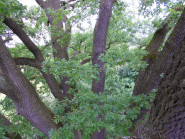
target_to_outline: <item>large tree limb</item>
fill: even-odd
[[[3,23],[7,25],[22,41],[26,46],[34,55],[36,59],[44,61],[43,60],[43,58],[40,50],[39,49],[33,42],[25,32],[20,25],[16,23],[13,19],[5,17],[4,16],[4,20]]]
[[[35,59],[28,58],[24,57],[20,57],[18,58],[14,58],[15,63],[18,65],[26,65],[40,69],[41,67],[42,66],[38,63],[37,62]]]
[[[164,46],[163,50],[159,52],[158,50],[162,45],[168,32],[169,32],[171,28],[168,26],[173,20],[171,16],[171,14],[169,14],[164,20],[160,26],[156,31],[153,36],[152,39],[146,49],[148,51],[148,55],[142,59],[146,61],[148,65],[145,70],[140,70],[136,81],[133,93],[133,95],[146,94],[152,93],[151,92],[152,90],[157,88],[162,78],[160,75],[166,70],[167,66],[167,62],[169,58],[169,55],[167,55],[173,51],[173,47],[170,46],[166,43]],[[144,114],[149,113],[149,110],[143,109],[142,109],[140,114],[138,116],[133,122],[134,128],[136,129],[139,124],[136,124],[138,120],[140,120],[142,119]],[[137,135],[138,133],[139,132],[135,131],[132,130],[133,134]]]
[[[169,27],[169,25],[172,21],[172,18],[170,13],[163,21],[160,26],[155,32],[152,38],[152,39],[146,48],[146,49],[149,53],[148,57],[153,54],[156,54],[157,55],[159,49],[164,41],[165,38],[167,33],[170,31],[171,27]]]
[[[59,100],[60,101],[62,101],[64,98],[65,97],[67,96],[61,89],[58,82],[57,81],[53,75],[46,73],[41,70],[40,71],[45,79],[51,91],[55,98]]]
[[[135,85],[133,93],[133,95],[137,95],[143,93],[143,94],[147,94],[154,89],[157,88],[159,82],[161,78],[160,75],[163,71],[164,72],[166,66],[164,63],[166,63],[166,60],[162,65],[160,65],[156,64],[161,62],[157,60],[161,57],[161,59],[165,56],[160,54],[164,52],[159,52],[158,50],[162,45],[167,34],[171,28],[168,27],[169,23],[172,21],[171,16],[170,14],[163,22],[160,27],[161,28],[157,29],[153,36],[153,37],[146,49],[148,51],[148,55],[142,60],[145,60],[146,61],[148,65],[145,70],[141,70],[138,75]],[[164,49],[166,49],[166,46],[164,46]]]
[[[14,58],[15,63],[18,65],[26,65],[37,68],[42,74],[46,81],[50,89],[52,94],[53,94],[56,99],[60,100],[60,101],[64,99],[65,95],[64,94],[60,88],[57,81],[54,77],[54,76],[48,73],[43,72],[42,69],[41,64],[43,64],[38,62],[34,59],[22,57],[18,58]]]
[[[25,117],[31,124],[40,130],[49,137],[49,133],[48,133],[52,128],[57,129],[55,128],[59,128],[59,125],[56,125],[53,120],[54,120],[54,115],[44,104],[40,99],[35,90],[31,84],[25,77],[22,73],[19,68],[17,68],[16,64],[8,50],[4,44],[2,39],[0,37],[0,73],[2,76],[1,81],[4,85],[0,85],[0,91],[2,87],[3,93],[4,93],[13,101],[17,109],[17,112],[21,115]],[[6,88],[2,86],[4,86],[5,84]]]
[[[18,65],[26,65],[37,68],[38,69],[39,69],[46,81],[51,91],[51,92],[54,96],[56,98],[61,101],[62,100],[63,100],[66,95],[62,92],[59,86],[57,81],[54,77],[54,76],[48,73],[43,72],[42,70],[41,63],[39,63],[34,59],[22,57],[18,58],[14,58],[15,63]]]
[[[55,58],[60,59],[64,59],[69,60],[68,52],[67,48],[68,48],[69,41],[66,41],[71,39],[65,36],[69,36],[70,38],[71,28],[71,27],[67,20],[67,17],[63,15],[64,19],[65,20],[61,20],[56,23],[58,24],[54,23],[55,16],[50,15],[48,11],[49,7],[52,10],[57,12],[57,10],[62,9],[60,0],[54,0],[56,1],[51,0],[47,0],[44,4],[42,0],[36,0],[37,3],[42,6],[42,8],[46,10],[46,14],[48,18],[50,24],[56,27],[56,29],[52,31],[51,36],[52,44],[52,48],[55,50],[53,54]],[[62,90],[64,94],[67,94],[68,91],[70,87],[70,86],[65,82],[69,80],[68,79],[67,77],[61,77],[61,82]],[[63,43],[62,44],[56,40],[60,39],[63,40]],[[60,30],[65,30],[65,33],[63,34],[61,34]],[[66,27],[64,29],[63,23],[64,23]],[[59,36],[57,36],[53,34],[57,34]],[[65,40],[62,38],[65,37],[66,37]]]
[[[15,62],[20,65],[27,65],[32,66],[41,70],[41,66],[43,61],[44,61],[44,58],[42,54],[40,49],[36,46],[26,33],[24,31],[21,27],[21,26],[16,23],[13,19],[5,17],[3,22],[18,36],[30,51],[34,54],[35,58],[35,60],[30,59],[26,58],[19,58],[15,59]],[[57,99],[61,100],[63,99],[63,95],[61,90],[58,84],[53,84],[52,81],[55,83],[57,82],[55,78],[52,75],[46,74],[43,72],[42,73],[48,84],[52,93]],[[50,81],[49,79],[50,77]]]

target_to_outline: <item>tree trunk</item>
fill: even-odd
[[[160,52],[158,50],[162,45],[166,36],[170,29],[168,25],[171,23],[172,20],[171,13],[162,23],[159,29],[157,29],[152,38],[152,39],[146,48],[148,55],[142,59],[148,64],[148,65],[145,70],[140,70],[134,87],[133,95],[146,94],[150,93],[152,90],[157,88],[158,84],[161,79],[160,75],[166,68],[166,62],[167,64],[166,58],[168,58],[168,53],[166,53],[167,49],[169,49],[170,53],[173,48],[166,48]],[[160,61],[165,64],[160,65]],[[166,47],[168,46],[163,46]]]
[[[105,54],[106,46],[107,30],[108,32],[109,23],[112,13],[112,9],[114,2],[114,0],[101,0],[98,20],[97,20],[94,31],[93,47],[92,58],[92,63],[94,66],[97,65],[100,72],[99,81],[95,81],[95,79],[93,79],[92,84],[92,91],[95,93],[100,93],[104,91],[105,79],[105,73],[104,62],[102,62],[99,58],[100,56]],[[97,131],[92,134],[92,139],[104,139],[105,137],[105,129],[101,129],[100,132]],[[97,118],[101,119],[102,117],[101,115]]]
[[[68,51],[68,46],[70,41],[66,41],[69,40],[70,40],[71,30],[70,24],[67,24],[68,20],[66,16],[65,15],[61,15],[65,19],[57,21],[57,24],[55,23],[58,17],[55,16],[57,15],[50,15],[48,11],[50,9],[51,9],[57,13],[59,9],[62,9],[61,5],[61,1],[59,0],[54,0],[56,1],[50,0],[46,0],[46,2],[45,2],[42,0],[36,0],[37,3],[41,5],[42,8],[46,10],[46,14],[48,18],[49,23],[52,25],[52,30],[51,34],[52,46],[55,51],[54,50],[54,54],[53,52],[54,58],[56,58],[60,60],[62,59],[69,60]],[[69,81],[69,78],[67,77],[61,77],[61,88],[63,92],[63,95],[69,97],[68,92],[70,88],[70,86],[65,82]],[[66,26],[66,28],[64,28],[63,24],[67,25]],[[62,43],[59,41],[59,43],[58,40],[60,40],[62,41]],[[64,31],[65,31],[65,33],[61,32]],[[66,38],[66,35],[69,36]]]
[[[184,112],[185,108],[184,106],[185,100],[184,102],[185,92],[185,56],[185,10],[184,10],[175,27],[166,44],[168,47],[165,46],[168,51],[168,58],[166,60],[167,69],[165,72],[164,76],[159,84],[157,94],[151,109],[149,120],[147,122],[145,126],[140,134],[141,137],[145,139],[180,139],[185,137],[185,119],[184,121],[185,116]],[[171,52],[170,50],[169,48],[173,48]]]
[[[99,81],[95,81],[95,79],[93,79],[92,84],[92,91],[96,93],[99,93],[104,91],[105,77],[105,73],[104,62],[100,62],[102,61],[99,59],[100,56],[105,54],[106,46],[107,31],[108,29],[109,23],[112,13],[112,8],[114,1],[115,0],[101,0],[100,6],[99,17],[96,23],[94,31],[93,47],[92,58],[92,63],[93,65],[97,65],[100,72],[100,77]]]
[[[25,117],[31,124],[37,128],[49,137],[49,136],[48,132],[53,128],[55,129],[58,128],[60,127],[53,122],[54,115],[44,104],[40,99],[35,90],[31,84],[25,77],[17,66],[10,54],[8,50],[4,44],[2,39],[0,37],[0,87],[0,91],[8,96],[14,103],[17,109],[18,114],[19,114]]]
[[[149,65],[144,70],[140,70],[136,81],[135,84],[133,92],[133,95],[147,94],[151,93],[152,90],[157,88],[159,83],[161,79],[161,72],[162,74],[165,70],[167,65],[167,60],[169,56],[169,52],[172,53],[173,47],[168,47],[168,45],[165,45],[162,51],[160,53],[158,50],[162,45],[168,32],[169,32],[171,28],[168,27],[168,26],[173,20],[170,13],[165,20],[161,23],[160,28],[157,29],[154,34],[150,42],[146,48],[146,49],[148,53],[142,60],[147,61],[145,62]],[[138,131],[136,131],[138,128],[139,124],[137,124],[138,121],[143,119],[145,114],[149,112],[149,110],[143,109],[142,109],[137,117],[137,119],[133,120],[133,128],[129,131],[133,133],[132,134],[137,136]]]

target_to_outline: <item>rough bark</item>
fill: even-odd
[[[53,128],[55,129],[60,127],[53,122],[54,115],[44,104],[40,99],[35,90],[31,84],[25,77],[17,66],[3,42],[3,41],[0,37],[0,87],[0,91],[8,96],[14,103],[17,109],[18,114],[22,115],[23,116],[34,126],[48,136],[49,136],[48,132]]]
[[[144,70],[140,70],[138,76],[136,80],[135,85],[133,92],[133,95],[146,94],[152,93],[151,92],[152,90],[157,88],[161,78],[160,74],[163,73],[166,68],[167,58],[168,60],[168,47],[169,46],[165,45],[163,50],[160,53],[158,50],[162,45],[164,41],[167,34],[171,28],[168,27],[168,26],[172,21],[171,14],[169,14],[165,20],[164,18],[164,20],[160,26],[155,32],[150,42],[146,48],[148,55],[143,58],[142,60],[147,61],[145,62],[149,65]],[[144,115],[149,112],[149,110],[143,109],[142,109],[136,119],[132,121],[133,123],[133,128],[129,130],[132,134],[137,136],[138,132],[139,131],[136,131],[140,125],[138,124],[138,120],[142,120]],[[170,49],[169,51],[172,51],[173,48],[169,48]],[[165,48],[166,46],[167,48],[167,49]]]
[[[74,139],[82,139],[82,135],[80,131],[75,130],[73,131],[74,133]]]
[[[184,59],[185,55],[184,50],[185,52],[185,39],[182,45],[182,46],[182,47],[179,51],[175,53],[173,60],[173,63],[169,68],[161,82],[159,86],[159,89],[150,113],[150,118],[144,130],[143,136],[148,139],[152,139],[155,137],[167,139],[184,138],[185,134],[185,126],[184,128],[185,120],[184,122],[185,115],[184,111],[185,109],[184,105],[185,101],[183,100],[185,92],[185,79],[184,81],[185,75],[184,76],[185,70],[185,64]]]
[[[152,90],[157,88],[158,84],[161,79],[160,75],[166,68],[166,58],[168,58],[168,53],[164,53],[168,50],[166,48],[161,52],[158,51],[158,50],[162,45],[167,34],[171,28],[168,27],[169,24],[172,20],[170,16],[172,15],[169,15],[163,22],[160,27],[161,28],[157,29],[153,36],[153,37],[146,49],[148,52],[148,54],[143,60],[147,62],[148,65],[145,70],[140,70],[137,79],[135,83],[134,92],[133,90],[133,95],[146,94],[150,93]],[[165,64],[160,65],[160,61]],[[166,47],[168,46],[163,46]],[[169,49],[171,49],[170,47]],[[162,62],[161,60],[162,58]]]
[[[175,27],[166,44],[169,48],[173,48],[172,49],[172,51],[168,51],[167,67],[167,69],[165,72],[164,76],[159,85],[156,97],[150,113],[150,117],[147,123],[143,129],[140,135],[142,138],[149,139],[180,139],[185,137],[185,119],[184,121],[185,116],[184,112],[185,108],[184,106],[185,100],[184,102],[185,86],[185,59],[184,61],[185,55],[185,10],[184,10]]]
[[[13,125],[12,124],[4,115],[0,114],[0,124],[6,127]],[[20,135],[21,134],[16,133],[12,133],[8,131],[6,131],[5,136],[11,139],[22,139]]]

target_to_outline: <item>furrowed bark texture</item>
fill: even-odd
[[[2,39],[0,37],[0,84],[0,91],[8,96],[14,103],[17,109],[18,114],[19,114],[25,117],[33,126],[37,128],[41,131],[48,136],[49,136],[48,132],[53,128],[55,129],[60,127],[53,122],[54,115],[44,104],[40,99],[35,90],[28,80],[25,77],[17,66],[10,54],[8,50],[4,44]]]
[[[184,99],[185,95],[185,12],[184,10],[181,16],[167,42],[167,43],[169,47],[173,47],[173,51],[169,55],[168,62],[167,60],[168,67],[163,78],[160,83],[158,89],[156,97],[150,113],[150,117],[146,125],[143,129],[141,133],[141,137],[145,139],[180,139],[185,137],[185,105],[184,107],[185,101]]]
[[[135,83],[134,92],[133,90],[133,95],[146,94],[150,93],[152,90],[157,88],[158,84],[161,79],[160,74],[165,71],[167,61],[165,61],[168,57],[168,52],[165,51],[170,51],[174,48],[165,48],[169,46],[165,45],[164,48],[165,49],[161,51],[163,52],[159,52],[158,50],[162,45],[167,34],[171,28],[168,27],[168,26],[172,19],[171,20],[170,14],[162,23],[160,28],[156,30],[156,31],[154,34],[152,39],[146,49],[148,52],[148,54],[143,60],[147,62],[148,65],[145,70],[141,70],[138,75],[137,79]]]
[[[0,114],[0,124],[6,127],[13,125],[12,124],[4,115]],[[8,131],[6,131],[5,136],[11,139],[22,139],[20,135],[17,133],[12,133]]]
[[[99,93],[104,91],[105,77],[105,73],[104,62],[101,62],[100,58],[99,60],[100,55],[104,55],[105,54],[106,46],[107,31],[108,29],[109,23],[112,13],[112,9],[114,2],[114,0],[101,0],[100,7],[99,16],[95,26],[94,33],[93,46],[92,59],[92,63],[93,65],[97,65],[99,70],[100,70],[100,79],[99,81],[95,81],[93,78],[92,85],[92,91],[96,93]]]
[[[140,70],[137,79],[135,83],[134,92],[133,90],[133,95],[145,94],[149,94],[153,89],[156,89],[161,79],[160,75],[166,68],[167,58],[168,60],[168,49],[170,49],[169,51],[172,51],[173,47],[169,48],[167,47],[169,46],[165,45],[163,50],[160,53],[158,50],[162,45],[167,34],[171,28],[168,27],[168,26],[172,21],[171,14],[169,14],[166,19],[165,18],[161,25],[155,32],[149,44],[146,48],[147,52],[148,50],[148,54],[143,60],[147,62],[148,65],[145,70]],[[135,131],[141,126],[138,124],[138,120],[142,120],[143,116],[144,115],[149,112],[149,110],[143,109],[142,109],[137,117],[137,119],[133,120],[133,129],[130,129],[130,132],[132,132],[132,134],[137,136],[138,132],[139,131]],[[166,46],[167,48],[167,49],[165,48]],[[162,64],[162,65],[159,64],[163,63]]]

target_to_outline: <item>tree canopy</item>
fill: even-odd
[[[17,0],[0,0],[0,94],[0,138],[24,138],[83,139],[90,138],[95,139],[133,137],[133,136],[144,137],[148,139],[151,133],[156,136],[160,134],[160,137],[167,138],[167,133],[163,134],[164,129],[160,130],[157,127],[155,132],[148,130],[161,124],[156,120],[154,123],[151,119],[157,118],[158,108],[164,104],[156,105],[163,99],[168,104],[171,99],[166,99],[164,95],[160,96],[162,88],[168,88],[161,83],[168,74],[173,74],[167,69],[173,69],[170,64],[175,65],[174,58],[176,53],[183,49],[182,42],[184,38],[184,22],[183,1],[176,1],[158,0],[152,1],[140,0],[139,7],[134,7],[134,12],[132,5],[124,1],[112,0],[35,0],[37,5],[31,7],[27,7]],[[96,22],[94,28],[92,22]],[[164,84],[169,81],[165,79]]]

